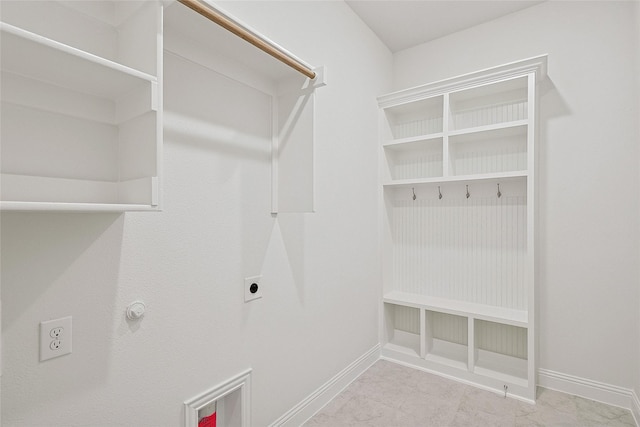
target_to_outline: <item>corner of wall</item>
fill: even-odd
[[[270,427],[291,426],[302,425],[326,405],[379,359],[380,355],[380,346],[377,344],[365,353],[296,405],[271,424]]]
[[[636,424],[636,425],[640,426],[640,398],[639,398],[637,390],[636,391],[632,391],[632,399],[633,399],[631,411],[634,417]]]
[[[640,24],[640,3],[634,2],[635,21],[635,51],[636,93],[640,93],[640,52]],[[633,411],[636,422],[640,427],[640,363],[637,363],[635,367],[636,370],[635,375],[633,399],[634,406]],[[638,286],[635,287],[638,291],[637,299],[638,305],[636,312],[637,339],[636,344],[636,360],[640,360],[640,270],[638,273]],[[636,139],[640,139],[640,124],[636,122]],[[640,97],[636,97],[636,112],[640,112]],[[640,185],[640,170],[638,176],[638,182]],[[640,235],[639,235],[637,244],[640,245]],[[638,207],[638,213],[640,214],[640,201]],[[640,164],[640,157],[638,161]],[[639,221],[640,217],[638,214]]]

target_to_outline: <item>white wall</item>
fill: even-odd
[[[377,95],[390,89],[392,56],[343,2],[241,2],[231,12],[313,65],[327,65],[330,84],[317,93],[316,188],[317,213],[270,216],[270,174],[265,97],[169,53],[166,60],[165,107],[167,114],[164,151],[164,211],[160,213],[95,214],[2,213],[2,329],[4,374],[2,384],[2,426],[181,426],[183,401],[251,366],[253,370],[253,425],[262,426],[272,422],[377,343],[379,287],[377,156]],[[73,354],[38,363],[38,325],[41,320],[73,315]],[[243,277],[262,273],[265,298],[247,305],[243,303]],[[140,323],[126,321],[124,312],[127,305],[138,298],[147,303],[147,313]],[[209,124],[213,125],[205,138],[196,132]]]
[[[639,207],[640,189],[639,172],[638,25],[634,2],[546,2],[515,14],[397,53],[394,66],[395,89],[401,89],[517,60],[548,53],[548,80],[542,84],[540,109],[539,174],[539,254],[540,268],[538,294],[539,368],[639,391],[638,375],[640,314],[639,305]]]

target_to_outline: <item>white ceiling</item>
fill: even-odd
[[[513,0],[509,1],[485,0],[462,1],[454,0],[349,0],[345,1],[355,12],[393,52],[405,49],[512,13],[542,2],[541,0]]]

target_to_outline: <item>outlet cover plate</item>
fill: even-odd
[[[72,316],[51,320],[40,322],[40,362],[53,358],[68,354],[72,352]]]
[[[245,303],[259,298],[262,298],[263,294],[262,284],[261,282],[262,276],[253,276],[245,278],[244,283],[244,297]],[[252,286],[257,284],[257,289],[252,293]]]

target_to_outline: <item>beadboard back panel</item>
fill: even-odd
[[[395,329],[415,334],[420,334],[420,313],[418,309],[411,307],[402,306],[398,305],[394,305],[394,323]]]
[[[453,136],[449,137],[450,172],[453,176],[516,171],[522,171],[527,169],[527,145],[525,127],[515,127],[509,129],[484,133],[483,137],[476,136],[472,141],[468,135]]]
[[[431,333],[432,338],[444,340],[458,344],[467,345],[468,343],[468,323],[467,318],[460,316],[444,313],[427,311],[426,318],[427,328],[429,328]]]
[[[515,357],[522,359],[527,359],[527,329],[519,327],[481,320],[477,320],[474,328],[475,334],[476,348]]]
[[[391,223],[393,239],[393,279],[398,290],[411,293],[523,310],[527,310],[526,263],[527,204],[525,195],[504,195],[499,198],[495,195],[466,197],[463,190],[459,194],[446,196],[441,199],[435,197],[411,199],[411,197],[397,198],[391,201]]]
[[[395,179],[413,179],[434,177],[441,176],[443,172],[442,151],[442,145],[439,139],[436,143],[418,150],[411,151],[407,150],[389,153],[388,158],[391,161],[389,167],[391,176]]]

